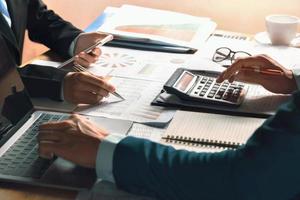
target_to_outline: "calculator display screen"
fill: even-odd
[[[180,77],[180,81],[179,79],[174,87],[179,90],[181,91],[185,91],[189,85],[192,80],[193,80],[194,76],[194,75],[186,72]]]

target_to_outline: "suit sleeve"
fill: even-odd
[[[121,188],[133,193],[144,194],[157,197],[160,199],[178,199],[185,200],[198,199],[213,200],[226,199],[235,200],[270,199],[274,200],[285,199],[290,199],[296,196],[300,186],[300,94],[299,92],[294,95],[292,100],[288,103],[284,105],[278,110],[277,114],[269,119],[259,128],[255,132],[245,145],[235,151],[233,150],[224,151],[219,153],[198,153],[181,150],[176,150],[171,147],[162,145],[146,140],[130,137],[125,138],[119,142],[115,150],[113,158],[113,174],[117,185]]]
[[[55,51],[60,55],[66,57],[70,56],[69,53],[69,48],[71,44],[82,31],[73,26],[72,24],[64,20],[52,11],[47,9],[46,5],[40,0],[30,0],[28,6],[28,12],[27,27],[29,34],[30,39],[36,42],[42,43],[51,49]]]
[[[300,91],[300,64],[296,64],[293,68],[294,69],[291,69],[293,73],[293,75],[296,81],[298,91],[299,89]]]
[[[31,97],[46,97],[55,100],[62,100],[62,92],[63,82],[65,75],[69,72],[51,67],[34,65],[32,65],[31,64],[19,69],[18,70],[21,76],[23,82],[28,92]]]

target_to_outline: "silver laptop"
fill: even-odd
[[[68,114],[39,111],[34,110],[33,106],[14,64],[10,58],[4,41],[0,39],[0,53],[1,57],[0,64],[0,181],[5,181],[32,184],[40,186],[47,186],[72,189],[82,189],[91,187],[96,178],[95,170],[80,167],[62,159],[58,158],[50,160],[40,158],[38,154],[38,145],[36,137],[38,133],[38,128],[40,124],[50,121],[59,121],[68,118]],[[132,123],[128,121],[118,120],[112,120],[104,118],[95,118],[89,117],[94,121],[101,123],[106,128],[113,132],[122,132],[126,131],[131,127]]]

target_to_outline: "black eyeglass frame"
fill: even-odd
[[[215,62],[218,63],[228,59],[229,60],[230,58],[232,64],[234,61],[234,55],[238,53],[243,53],[249,56],[253,56],[249,53],[244,51],[232,51],[230,48],[226,47],[221,47],[217,49],[216,50],[214,54],[212,59],[214,63]],[[216,60],[215,58],[216,54],[223,55],[219,53],[221,52],[219,50],[221,49],[227,49],[229,51],[228,55],[224,55],[224,58],[220,60]]]

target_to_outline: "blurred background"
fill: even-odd
[[[65,19],[71,22],[76,26],[82,29],[86,28],[91,23],[96,19],[107,6],[120,6],[124,4],[130,4],[155,8],[175,11],[198,16],[206,16],[212,18],[218,25],[217,29],[252,34],[265,30],[264,17],[270,14],[286,14],[300,16],[300,0],[217,0],[58,0],[43,0],[48,6]],[[28,61],[48,50],[47,48],[41,45],[35,44],[27,39],[26,37],[23,58],[23,63]]]

